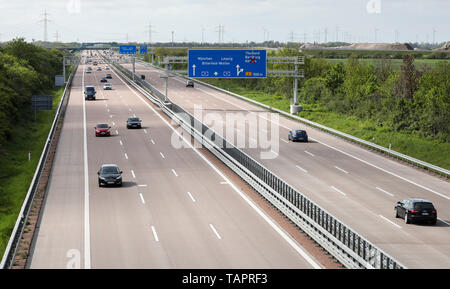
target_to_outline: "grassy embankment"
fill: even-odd
[[[356,117],[327,111],[319,106],[315,105],[303,105],[303,111],[298,114],[301,117],[341,131],[362,139],[373,142],[381,146],[388,147],[391,143],[391,148],[396,151],[444,168],[450,170],[450,158],[442,156],[450,156],[450,143],[444,143],[410,134],[396,132],[386,127],[379,127],[369,120],[363,121],[357,119]],[[228,84],[225,88],[220,81],[210,79],[206,82],[270,106],[289,112],[290,101],[284,96],[268,94],[260,91],[251,91],[238,86],[232,86]]]
[[[65,87],[58,87],[44,93],[53,96],[53,111],[38,111],[36,121],[34,119],[34,112],[30,115],[29,119],[19,121],[11,135],[10,139],[4,146],[8,154],[2,157],[0,168],[0,190],[4,192],[0,194],[0,253],[2,257],[12,231],[33,177],[52,124],[55,113]],[[31,152],[31,160],[28,162],[28,153]]]

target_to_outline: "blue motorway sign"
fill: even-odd
[[[142,54],[146,55],[148,50],[146,45],[141,45],[140,48],[140,54]]]
[[[136,45],[120,45],[119,48],[119,54],[136,54]]]
[[[190,49],[188,55],[188,76],[194,78],[263,78],[267,77],[267,55],[266,50],[218,50],[196,49]]]

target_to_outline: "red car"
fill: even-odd
[[[96,137],[101,136],[110,136],[110,131],[111,127],[107,124],[99,124],[95,127],[95,131]]]

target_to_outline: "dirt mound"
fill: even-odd
[[[324,47],[318,44],[308,43],[303,44],[300,48],[305,49],[323,49]]]
[[[410,44],[406,43],[356,43],[349,46],[343,46],[338,48],[345,49],[352,49],[371,50],[396,50],[400,51],[405,50],[414,50],[413,48]]]
[[[441,51],[446,51],[450,50],[450,42],[447,42],[447,43],[442,46],[442,47],[434,49],[434,50]]]

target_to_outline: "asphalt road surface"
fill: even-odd
[[[98,72],[92,64],[93,73],[84,73],[88,65],[80,65],[75,76],[50,180],[37,236],[31,252],[30,268],[321,268],[319,264],[256,206],[201,154],[193,148],[175,149],[171,142],[174,131],[152,106],[122,81],[112,70],[106,72],[103,64],[98,64],[104,69]],[[123,187],[98,187],[97,172],[101,164],[117,164],[123,172]],[[98,123],[110,123],[112,135],[108,137],[95,137],[94,128]],[[85,101],[82,93],[84,85],[94,85],[97,92],[95,101]],[[142,119],[143,129],[126,129],[126,119],[134,115]],[[112,84],[113,90],[104,90],[100,78],[111,72],[112,78],[107,81]]]
[[[450,185],[448,181],[390,159],[288,118],[280,116],[278,124],[273,113],[269,113],[262,108],[211,88],[196,83],[194,88],[186,87],[186,79],[179,77],[170,77],[168,98],[194,115],[195,106],[202,106],[203,120],[209,125],[221,128],[225,137],[302,193],[357,232],[409,268],[450,268]],[[410,197],[425,198],[434,203],[438,213],[438,220],[435,226],[424,224],[406,224],[403,220],[394,218],[394,207],[396,202]],[[147,81],[164,93],[165,89],[165,80],[159,77],[163,71],[136,62],[136,74],[145,76]],[[288,141],[288,132],[292,129],[306,129],[311,140],[307,143],[293,143]],[[225,127],[227,117],[240,113],[245,119],[239,122],[244,126],[235,125]],[[263,147],[265,138],[275,140],[275,146]],[[244,145],[238,143],[239,136],[245,140]],[[124,66],[131,70],[132,65],[127,62]],[[225,132],[231,128],[230,134]],[[273,154],[268,159],[267,154]],[[263,158],[261,152],[266,153]]]

